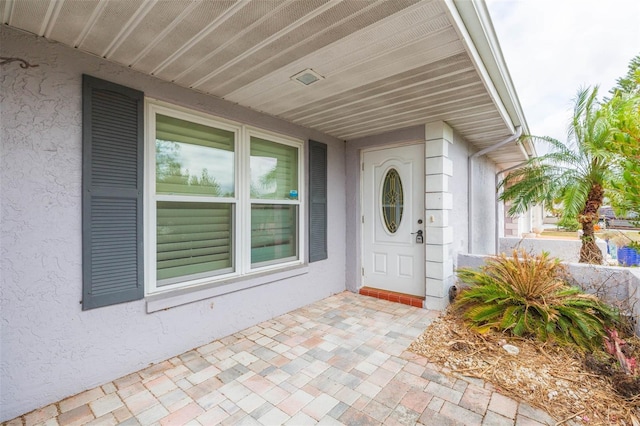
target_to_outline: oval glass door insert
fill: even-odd
[[[402,219],[403,211],[403,191],[401,179],[396,169],[391,168],[387,173],[384,179],[382,191],[382,203],[383,217],[386,228],[391,233],[396,233]]]

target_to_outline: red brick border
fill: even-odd
[[[422,308],[425,298],[417,296],[401,293],[367,287],[363,287],[359,289],[359,294],[380,299],[403,304],[416,307]]]

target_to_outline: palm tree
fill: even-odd
[[[537,204],[558,198],[562,201],[563,207],[562,218],[576,218],[582,228],[583,233],[579,262],[602,264],[602,254],[595,241],[594,228],[599,219],[598,210],[602,204],[607,186],[614,176],[615,154],[606,149],[613,135],[611,124],[601,109],[597,97],[599,87],[580,89],[574,101],[573,115],[569,126],[567,144],[549,137],[526,137],[546,141],[552,147],[549,153],[532,159],[522,167],[512,172],[498,185],[504,189],[500,199],[513,202],[508,214],[513,215],[525,213],[531,204]]]
[[[610,115],[612,125],[614,130],[614,134],[610,148],[614,152],[620,154],[620,167],[622,174],[619,185],[614,182],[615,193],[619,196],[618,205],[623,213],[631,211],[640,212],[640,55],[636,55],[630,62],[627,73],[624,77],[617,79],[617,85],[610,92],[613,96],[604,106]]]

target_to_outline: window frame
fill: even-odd
[[[298,179],[298,195],[297,200],[251,198],[250,189],[250,170],[247,171],[248,178],[246,182],[245,194],[247,195],[247,201],[248,205],[246,209],[247,217],[247,225],[245,229],[251,229],[251,209],[254,204],[271,205],[297,205],[298,207],[296,214],[296,260],[284,260],[282,263],[277,260],[267,261],[258,263],[255,267],[251,267],[251,250],[248,251],[248,257],[245,264],[249,266],[252,271],[263,271],[276,268],[283,263],[296,264],[297,259],[301,258],[303,254],[301,248],[304,243],[302,233],[302,228],[300,224],[303,219],[301,215],[302,204],[301,191],[303,187],[304,175],[304,161],[303,150],[304,144],[282,138],[281,136],[273,134],[251,127],[247,127],[245,134],[246,147],[249,154],[247,157],[247,166],[250,162],[251,137],[255,137],[279,144],[293,147],[297,149]],[[249,235],[248,244],[251,245],[251,235]]]
[[[271,272],[305,264],[306,224],[304,141],[183,107],[145,97],[144,190],[145,297],[181,289],[211,285],[220,285],[243,278]],[[156,223],[157,201],[181,201],[192,202],[196,200],[202,202],[233,203],[232,238],[232,271],[158,286],[156,276],[157,270]],[[232,132],[234,133],[234,197],[213,197],[205,195],[190,195],[156,194],[156,156],[155,152],[156,140],[156,113]],[[298,200],[252,199],[250,195],[250,144],[251,136],[297,148],[298,184]],[[251,208],[252,204],[274,204],[297,205],[296,236],[296,258],[264,263],[251,267]]]

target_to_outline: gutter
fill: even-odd
[[[473,185],[473,166],[474,160],[507,144],[519,138],[522,134],[522,126],[516,126],[515,133],[504,140],[486,148],[468,157],[468,235],[468,253],[473,254],[473,240],[474,230],[473,225],[474,207],[472,191]],[[530,158],[522,146],[522,144],[519,145],[527,160]],[[496,225],[496,233],[498,227]],[[500,173],[505,172],[503,171],[499,172]]]
[[[511,115],[494,81],[505,84],[504,73],[498,72],[493,79],[491,74],[484,63],[494,64],[496,60],[495,52],[489,51],[484,55],[476,48],[479,44],[477,39],[487,40],[487,35],[484,29],[480,23],[481,19],[479,15],[480,11],[476,7],[476,1],[443,0],[447,7],[448,17],[457,33],[486,90],[506,126],[510,132],[514,131],[514,122],[520,119]],[[462,16],[463,13],[468,17],[465,21]],[[506,99],[513,100],[514,98],[507,95]],[[504,61],[499,62],[504,68]],[[473,23],[467,21],[471,19]],[[517,108],[520,109],[518,103]]]

